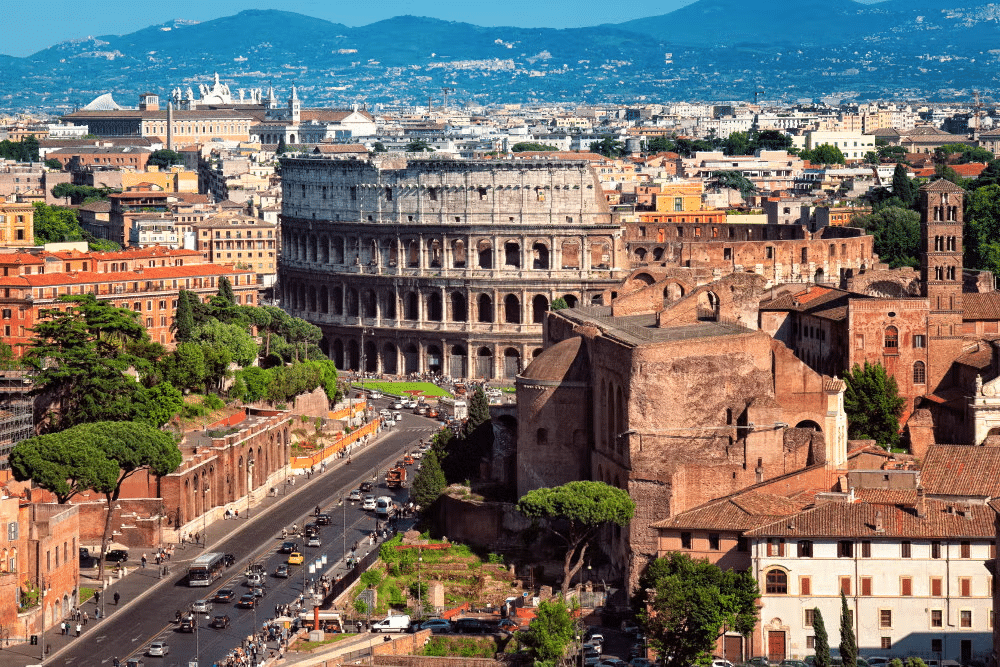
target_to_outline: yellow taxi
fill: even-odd
[[[288,555],[287,562],[290,565],[300,565],[304,563],[304,557],[302,553],[298,552],[293,552]]]

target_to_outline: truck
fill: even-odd
[[[407,474],[405,466],[397,466],[388,470],[386,474],[386,483],[388,488],[393,489],[401,488],[405,485]]]
[[[442,397],[439,401],[439,405],[446,410],[453,419],[463,420],[468,417],[468,405],[466,401],[460,398]]]

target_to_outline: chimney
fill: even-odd
[[[916,490],[917,499],[916,501],[915,508],[917,517],[921,518],[925,518],[927,512],[925,495],[922,486],[918,486]]]
[[[878,510],[875,514],[875,533],[884,533],[885,531],[883,520],[882,511]]]

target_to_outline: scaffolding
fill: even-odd
[[[33,373],[19,370],[11,371],[0,371],[0,470],[5,470],[9,468],[8,456],[15,445],[34,435],[33,397],[30,393],[33,383]]]

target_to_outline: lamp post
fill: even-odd
[[[422,597],[422,582],[421,575],[422,553],[421,549],[418,545],[418,604],[417,617],[421,619],[423,614]]]
[[[249,458],[247,464],[247,495],[248,497],[247,518],[249,521],[251,514],[252,490],[252,473],[255,463],[253,458]]]
[[[207,495],[210,489],[208,485],[203,488],[203,532],[202,530],[203,540],[202,545],[203,549],[207,549],[207,516],[208,512],[207,499]]]
[[[347,558],[346,557],[346,531],[347,527],[346,520],[346,504],[345,500],[341,497],[340,502],[341,507],[342,505],[343,517],[342,541],[343,545],[343,557]]]

